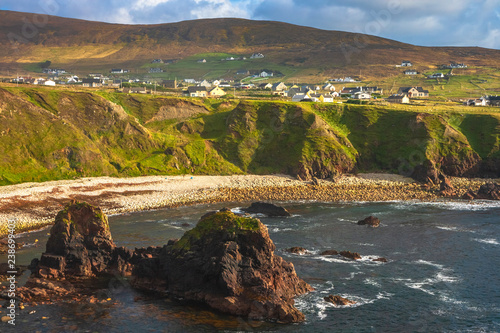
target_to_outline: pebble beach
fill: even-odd
[[[119,214],[130,212],[205,203],[255,201],[259,200],[270,201],[316,201],[329,202],[352,201],[383,201],[406,200],[435,201],[443,199],[438,186],[429,186],[416,183],[413,179],[393,174],[366,173],[354,175],[345,175],[329,180],[319,180],[315,182],[301,181],[289,176],[281,175],[186,176],[151,176],[131,178],[123,178],[101,177],[54,181],[39,183],[26,183],[0,187],[0,238],[6,235],[8,221],[14,219],[16,223],[16,233],[36,229],[52,223],[56,214],[71,200],[85,201],[91,204],[101,207],[106,214]],[[483,184],[489,181],[499,182],[498,180],[482,179],[450,178],[458,198],[470,189],[476,191]]]

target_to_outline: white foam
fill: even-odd
[[[471,201],[459,200],[461,201],[435,201],[431,202],[411,201],[399,201],[395,206],[396,209],[403,209],[425,207],[432,207],[450,210],[459,210],[478,211],[482,211],[491,209],[496,208],[500,208],[500,201],[483,200],[479,200]]]
[[[381,288],[381,284],[376,281],[374,280],[376,279],[370,278],[366,278],[364,281],[365,285],[366,284],[380,288]]]
[[[475,241],[486,244],[496,245],[500,245],[500,244],[497,240],[492,238],[484,239],[476,239],[478,238],[474,239]]]
[[[418,264],[422,264],[432,266],[440,269],[444,269],[444,266],[440,264],[433,263],[433,262],[420,259],[421,260],[419,260],[414,263]]]

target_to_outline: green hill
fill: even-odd
[[[500,176],[500,114],[492,109],[486,113],[462,108],[460,112],[450,111],[426,111],[427,107],[415,107],[408,111],[398,106],[304,103],[265,101],[192,99],[131,95],[102,91],[91,92],[62,89],[19,87],[0,87],[0,185],[31,181],[41,181],[88,176],[131,176],[161,174],[229,174],[252,173],[258,174],[281,173],[311,177],[328,178],[340,173],[356,171],[378,171],[395,172],[410,175],[419,169],[436,170],[454,176]]]

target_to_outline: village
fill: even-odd
[[[140,77],[133,78],[130,69],[116,68],[110,69],[109,74],[95,73],[90,73],[85,77],[79,77],[59,68],[44,68],[43,73],[46,77],[17,76],[13,79],[3,81],[19,84],[42,85],[51,87],[58,86],[77,86],[85,88],[112,89],[128,94],[148,94],[184,96],[194,98],[220,98],[224,97],[241,98],[273,99],[277,98],[294,102],[339,103],[349,102],[354,103],[381,102],[404,104],[410,104],[416,101],[423,102],[431,97],[429,90],[421,86],[400,86],[388,92],[377,86],[363,85],[362,80],[355,76],[348,76],[328,79],[321,84],[295,83],[287,83],[278,80],[283,78],[282,73],[266,69],[258,71],[242,69],[235,72],[234,78],[215,79],[213,80],[188,78],[182,79],[164,79]],[[500,96],[484,95],[460,99],[459,102],[465,106],[500,106]],[[438,80],[453,77],[453,69],[465,69],[469,67],[465,64],[452,62],[438,67],[442,70],[450,70],[447,74],[435,72],[424,77],[429,80]],[[411,61],[403,60],[396,68],[404,68],[403,75],[409,78],[425,74],[411,68],[415,65]],[[244,61],[248,57],[227,57],[219,60],[223,62],[233,62]],[[163,60],[158,58],[152,60],[150,64],[167,64],[172,63],[176,60]],[[253,53],[248,59],[261,59],[266,56],[261,53]],[[150,67],[148,73],[162,73],[163,69],[156,67]],[[199,64],[204,64],[208,61],[203,58],[195,61]]]

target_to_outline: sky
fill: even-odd
[[[426,46],[477,46],[500,49],[500,0],[456,0],[450,1],[434,0],[243,0],[64,0],[0,0],[0,9],[52,15],[113,23],[138,24],[146,24],[169,23],[187,20],[206,18],[233,17],[249,19],[278,21],[328,30],[336,30],[369,34],[417,45]]]

